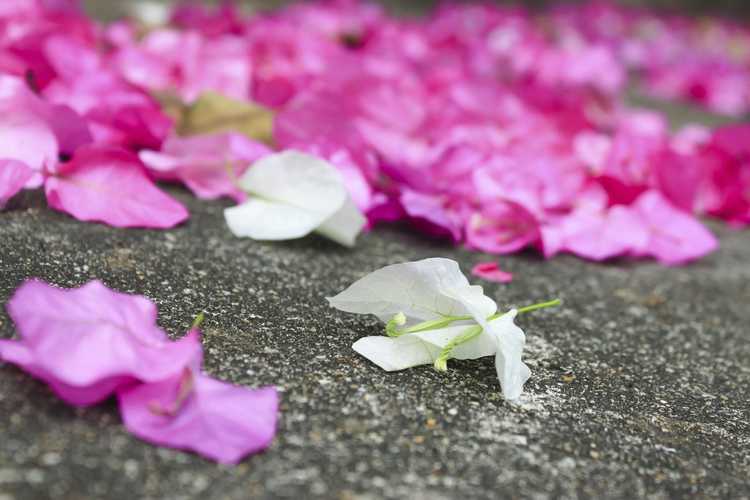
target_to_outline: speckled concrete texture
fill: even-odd
[[[387,264],[435,256],[456,258],[465,270],[487,257],[426,239],[403,227],[384,227],[363,236],[353,251],[315,237],[287,243],[263,243],[232,238],[222,219],[223,202],[202,202],[175,188],[171,190],[193,213],[189,224],[170,231],[122,230],[82,223],[48,209],[39,193],[25,193],[0,215],[0,300],[4,303],[21,281],[34,275],[66,288],[97,278],[116,289],[150,296],[160,307],[160,324],[176,338],[183,334],[198,311],[205,310],[206,370],[216,377],[250,387],[276,384],[283,396],[279,433],[271,449],[234,467],[219,466],[188,453],[154,447],[129,435],[122,427],[114,401],[81,411],[59,402],[44,386],[10,365],[0,367],[0,500],[101,498],[204,499],[289,498],[375,499],[526,498],[750,498],[750,234],[712,225],[723,243],[720,251],[689,267],[667,268],[646,262],[617,262],[600,266],[565,256],[546,262],[532,253],[500,259],[517,278],[510,286],[484,284],[487,291],[501,306],[522,305],[560,296],[565,305],[519,318],[529,340],[526,359],[533,371],[523,403],[513,407],[502,400],[492,358],[450,363],[447,374],[425,367],[387,374],[354,353],[350,347],[357,338],[382,331],[376,320],[330,310],[325,299],[366,273]],[[0,337],[11,337],[15,329],[5,313],[0,313]]]

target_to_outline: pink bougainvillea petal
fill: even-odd
[[[34,175],[34,171],[23,163],[12,160],[0,160],[0,210],[4,207],[8,200],[18,193]]]
[[[71,404],[81,406],[89,405],[105,399],[116,389],[141,381],[159,381],[181,373],[184,367],[200,353],[200,343],[197,334],[189,335],[174,343],[156,324],[156,306],[144,297],[113,292],[100,282],[93,281],[77,289],[63,290],[39,281],[27,281],[18,289],[7,305],[8,311],[17,328],[19,340],[0,340],[0,359],[14,364],[50,385],[59,397]]]
[[[276,432],[279,404],[277,391],[273,388],[250,389],[229,384],[211,378],[197,371],[188,370],[178,376],[162,382],[143,384],[122,390],[118,392],[119,405],[126,428],[132,433],[142,439],[155,444],[194,451],[210,459],[229,464],[237,463],[246,455],[260,451],[269,446]]]
[[[469,221],[467,231],[467,243],[473,248],[491,253],[503,254],[517,251],[537,241],[540,235],[538,222],[532,213],[520,204],[512,202],[503,201],[484,207],[482,212],[474,214]]]
[[[143,167],[137,157],[126,151],[112,148],[91,147],[79,149],[71,161],[63,166],[55,176],[48,179],[45,184],[45,191],[50,206],[85,221],[97,221],[118,227],[170,228],[184,221],[190,216],[184,206],[157,188],[146,175]]]
[[[647,245],[641,254],[652,255],[663,264],[670,265],[682,264],[702,257],[712,252],[718,248],[718,242],[710,231],[691,215],[676,208],[661,194],[657,191],[649,191],[640,196],[633,205],[634,211],[640,216],[648,230],[648,241]]]
[[[70,154],[78,147],[91,142],[88,126],[83,119],[67,106],[51,104],[41,99],[31,91],[23,80],[3,74],[0,78],[0,159],[13,159],[24,163],[33,170],[34,174],[27,180],[27,187],[38,187],[42,184],[43,174],[56,170],[60,154]]]
[[[163,145],[161,151],[142,151],[139,155],[145,166],[164,178],[178,180],[183,183],[199,198],[210,199],[227,196],[239,202],[244,201],[245,195],[236,185],[236,181],[252,163],[271,152],[267,146],[251,140],[240,134],[226,133],[187,137],[188,138],[170,137]]]
[[[487,262],[482,262],[475,265],[472,269],[472,275],[491,281],[499,283],[510,283],[513,279],[513,274],[502,270],[497,262],[491,261]]]

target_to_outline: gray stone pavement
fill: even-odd
[[[0,215],[0,300],[3,304],[22,280],[33,275],[62,286],[75,286],[97,277],[118,290],[146,294],[160,305],[160,324],[176,337],[186,330],[197,312],[205,309],[206,370],[217,377],[250,387],[275,384],[283,394],[279,434],[271,448],[233,468],[216,465],[191,454],[156,447],[131,437],[122,427],[114,401],[85,410],[75,410],[56,399],[44,386],[10,365],[0,366],[0,500],[105,498],[114,499],[377,498],[750,498],[750,233],[712,225],[722,241],[720,251],[689,267],[667,268],[648,262],[587,263],[567,256],[544,261],[532,253],[500,258],[517,279],[509,286],[485,284],[486,291],[502,306],[522,305],[559,296],[564,306],[519,318],[529,340],[527,360],[533,371],[523,404],[513,407],[502,400],[492,358],[450,363],[447,374],[425,367],[387,374],[354,353],[350,347],[357,338],[382,331],[376,320],[330,310],[325,299],[367,272],[387,264],[439,255],[457,259],[465,270],[487,257],[415,235],[406,226],[383,227],[363,236],[353,251],[314,237],[276,245],[232,238],[222,219],[223,202],[203,202],[176,188],[170,190],[190,207],[192,220],[171,231],[123,230],[79,222],[46,208],[40,193],[25,193]],[[14,328],[4,311],[0,315],[0,337],[12,337]]]

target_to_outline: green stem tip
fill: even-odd
[[[205,319],[205,313],[206,312],[202,311],[195,317],[191,326],[191,329],[194,329],[199,328],[204,321]]]
[[[539,303],[527,306],[517,309],[518,314],[523,313],[531,312],[537,310],[551,307],[555,307],[561,304],[561,299],[555,299],[550,301]]]

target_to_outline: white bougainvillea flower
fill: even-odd
[[[455,261],[442,258],[432,258],[419,261],[387,266],[364,277],[336,296],[328,299],[332,306],[343,311],[361,314],[373,314],[386,323],[386,336],[373,336],[360,339],[353,346],[354,350],[388,372],[432,363],[439,370],[445,370],[448,359],[473,359],[494,355],[498,378],[506,399],[515,400],[521,395],[525,381],[530,377],[530,369],[521,361],[525,338],[524,332],[513,322],[517,313],[558,304],[554,301],[498,314],[495,302],[483,293],[482,287],[470,285]]]
[[[251,196],[248,201],[225,210],[225,217],[230,229],[236,236],[252,238],[258,240],[283,240],[299,238],[315,231],[345,246],[353,246],[357,235],[367,222],[348,195],[341,177],[335,167],[320,158],[291,150],[266,156],[254,163],[238,181],[239,186]]]
[[[369,274],[354,283],[342,292],[328,300],[332,306],[343,311],[361,314],[373,314],[383,321],[388,323],[397,313],[405,316],[402,325],[407,327],[417,323],[451,317],[467,315],[471,318],[487,318],[496,312],[497,306],[493,300],[485,296],[481,286],[471,286],[456,262],[445,258],[430,258],[419,261],[390,265]]]

